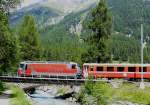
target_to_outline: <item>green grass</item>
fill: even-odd
[[[123,84],[123,86],[122,86],[118,89],[113,89],[114,92],[116,96],[115,97],[116,100],[122,100],[129,101],[135,103],[143,104],[146,105],[150,104],[150,87],[146,87],[146,88],[142,90],[143,89],[138,89],[140,88],[132,84]]]
[[[20,87],[15,86],[11,86],[11,89],[13,93],[11,100],[11,105],[31,105],[29,101],[28,99],[27,101],[27,96],[26,98],[24,91],[19,88]]]
[[[146,87],[145,89],[139,89],[139,87],[134,84],[129,83],[125,83],[119,88],[113,88],[110,84],[106,83],[101,83],[91,84],[89,83],[84,86],[85,90],[84,88],[81,93],[82,93],[84,94],[79,94],[81,98],[85,99],[84,98],[84,95],[87,94],[90,96],[91,95],[97,98],[97,103],[101,105],[105,105],[107,103],[112,103],[118,101],[125,101],[141,104],[146,105],[150,105],[150,87]],[[84,99],[83,101],[85,101]]]
[[[65,94],[65,88],[60,88],[59,90],[58,88],[57,94]]]

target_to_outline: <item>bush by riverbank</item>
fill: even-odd
[[[11,100],[11,105],[31,105],[31,104],[27,98],[23,90],[16,86],[11,86],[11,89],[13,94]]]
[[[1,81],[0,84],[0,94],[1,94],[3,90],[4,92],[5,87],[4,89],[4,85]]]
[[[150,87],[146,87],[144,90],[140,89],[136,85],[128,83],[124,83],[121,87],[117,88],[113,88],[110,84],[102,82],[93,83],[88,81],[83,87],[81,90],[81,91],[77,96],[77,100],[83,105],[108,105],[106,104],[112,105],[110,104],[119,101],[123,101],[135,103],[140,104],[146,105],[150,105]]]

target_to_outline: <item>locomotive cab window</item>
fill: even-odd
[[[103,67],[97,67],[97,71],[103,71]]]
[[[20,64],[19,66],[22,70],[26,70],[26,64]]]
[[[128,72],[136,72],[136,67],[128,67]]]
[[[147,72],[147,67],[143,67],[143,72]],[[139,67],[139,72],[142,72],[141,67]]]
[[[119,72],[123,72],[124,71],[124,67],[117,67],[117,71]]]
[[[114,71],[114,67],[107,67],[107,71],[110,72]]]

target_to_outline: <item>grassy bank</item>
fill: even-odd
[[[24,91],[18,87],[16,86],[12,86],[11,89],[13,93],[11,100],[11,105],[31,105],[29,101],[25,95]]]
[[[109,103],[112,103],[118,101],[126,101],[141,104],[146,105],[150,105],[150,87],[146,87],[144,90],[140,89],[136,85],[128,83],[124,83],[120,88],[113,88],[110,84],[102,82],[100,83],[93,83],[87,82],[83,87],[80,93],[77,97],[78,101],[79,101],[83,104],[81,105],[105,105]]]
[[[113,89],[114,94],[115,92],[116,98],[115,96],[116,100],[126,100],[132,102],[146,105],[150,105],[150,87],[146,87],[146,88],[142,90],[143,89],[138,89],[140,88],[133,84],[125,83],[127,84],[123,84],[119,89]]]

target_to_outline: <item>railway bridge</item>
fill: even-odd
[[[75,86],[79,86],[83,84],[87,81],[98,82],[107,82],[109,83],[114,87],[116,87],[116,83],[117,85],[118,83],[121,84],[117,81],[117,82],[115,80],[99,79],[89,79],[91,80],[87,79],[70,79],[70,78],[66,76],[65,78],[57,78],[59,77],[53,78],[49,77],[45,78],[41,77],[22,77],[15,75],[0,75],[0,81],[5,82],[11,83],[24,84],[30,84],[28,85],[23,86],[23,88],[28,89],[28,88],[32,88],[40,86],[49,84],[60,85],[66,85]],[[133,83],[139,85],[140,82],[128,81],[121,81],[124,82],[128,82]],[[150,82],[145,82],[146,86],[150,86]],[[115,84],[115,86],[113,85]]]
[[[22,77],[15,75],[1,75],[0,77],[0,81],[12,84],[12,83],[18,86],[23,89],[26,93],[32,93],[35,89],[37,87],[46,85],[50,84],[59,85],[69,85],[70,87],[79,86],[83,84],[88,80],[90,79],[69,79],[66,75],[66,78],[52,78],[48,77],[50,78],[34,77]],[[92,82],[101,81],[107,81],[105,80],[91,80]]]
[[[60,85],[58,84],[71,85],[79,85],[83,84],[90,79],[71,79],[66,76],[65,78],[59,78],[55,77],[57,78],[53,78],[47,77],[49,78],[37,77],[22,77],[15,75],[1,75],[0,77],[0,81],[5,82],[21,83],[29,83],[33,84],[31,83],[42,84],[54,84],[58,85],[56,84]],[[98,80],[94,79],[89,81],[96,82],[100,81],[109,82],[108,80]]]

